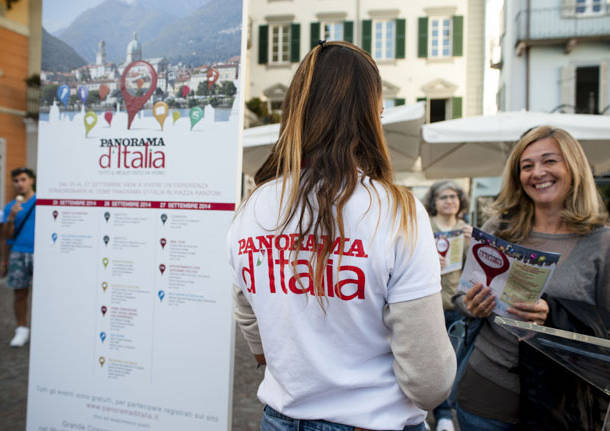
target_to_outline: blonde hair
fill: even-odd
[[[571,232],[582,234],[586,234],[598,227],[607,224],[608,216],[602,200],[596,188],[592,172],[582,148],[578,141],[565,130],[548,126],[539,126],[527,132],[514,147],[507,161],[503,175],[502,187],[497,199],[492,208],[492,214],[500,226],[497,234],[506,240],[517,242],[524,240],[531,233],[535,219],[535,211],[533,202],[523,189],[520,179],[520,160],[523,153],[529,145],[543,139],[552,138],[558,145],[571,177],[571,185],[564,202],[564,207],[561,213],[561,218]]]
[[[305,57],[297,69],[283,102],[279,138],[270,155],[255,175],[257,188],[269,181],[276,179],[282,179],[281,212],[286,215],[278,222],[278,229],[284,231],[293,218],[298,217],[297,255],[304,238],[312,233],[316,239],[325,236],[332,240],[323,242],[318,253],[312,253],[310,271],[317,297],[324,295],[324,271],[333,246],[332,241],[336,236],[345,237],[343,210],[359,182],[364,185],[365,175],[381,184],[392,203],[392,212],[399,225],[399,231],[406,236],[415,231],[415,202],[411,193],[400,189],[392,183],[392,170],[380,118],[381,78],[375,62],[369,54],[351,43],[336,41],[317,45]],[[377,190],[373,187],[374,193],[379,197]]]

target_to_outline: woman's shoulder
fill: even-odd
[[[584,238],[590,238],[596,242],[600,242],[602,245],[606,245],[610,249],[610,226],[600,226],[595,228],[589,233]]]

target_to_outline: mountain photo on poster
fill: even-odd
[[[82,12],[64,28],[55,31],[52,35],[71,47],[89,63],[95,62],[99,40],[106,41],[107,61],[118,63],[125,55],[125,47],[132,38],[132,33],[136,32],[142,41],[142,47],[151,58],[165,56],[172,63],[180,62],[192,66],[221,61],[240,54],[241,0],[194,0],[180,1],[178,8],[175,3],[160,0],[138,0],[132,1],[106,0]],[[45,57],[53,55],[53,51],[43,50],[43,62],[51,62]],[[43,38],[48,38],[52,34],[47,33]]]

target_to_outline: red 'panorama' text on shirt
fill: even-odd
[[[296,250],[298,234],[291,234],[269,235],[243,238],[238,241],[239,248],[238,255],[248,254],[248,265],[241,268],[241,276],[249,292],[256,294],[256,286],[254,253],[260,253],[257,260],[256,266],[260,265],[263,259],[266,260],[269,293],[276,294],[279,288],[285,294],[307,294],[314,295],[314,286],[311,274],[313,273],[311,265],[308,259],[289,260],[291,250]],[[337,272],[334,267],[334,260],[328,259],[323,279],[324,295],[331,297],[336,297],[342,300],[365,299],[365,275],[363,270],[357,266],[351,265],[340,265]],[[362,240],[337,237],[333,242],[331,255],[340,255],[342,248],[344,256],[367,258]],[[313,235],[309,235],[301,244],[300,251],[307,252],[317,251],[321,249],[328,238],[323,235],[318,242]],[[287,279],[286,267],[296,268],[294,274]],[[279,282],[276,282],[276,266],[279,272]],[[336,273],[339,279],[336,283],[333,278]],[[274,259],[274,254],[279,257]]]

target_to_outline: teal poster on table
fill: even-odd
[[[237,197],[243,98],[243,5],[241,0],[192,0],[181,2],[166,0],[47,0],[43,7],[43,48],[39,129],[37,202],[31,350],[27,418],[27,431],[75,430],[226,430],[230,428],[233,342],[231,279],[225,257],[225,234],[232,220]]]

